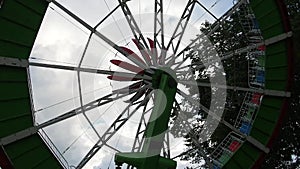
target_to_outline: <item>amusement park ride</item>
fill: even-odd
[[[131,152],[118,152],[114,154],[114,161],[117,169],[122,167],[144,169],[177,169],[177,161],[171,158],[168,137],[170,118],[175,106],[179,106],[177,95],[193,103],[193,98],[180,89],[180,85],[189,85],[179,75],[183,66],[188,67],[185,52],[190,49],[197,49],[201,44],[201,36],[197,36],[184,47],[181,42],[196,5],[202,8],[216,20],[207,36],[217,29],[234,13],[238,14],[244,32],[247,36],[248,46],[226,53],[219,53],[222,61],[240,54],[248,55],[248,87],[230,86],[215,84],[195,84],[200,87],[212,86],[226,90],[241,91],[245,92],[245,96],[234,124],[225,121],[212,110],[205,107],[198,103],[199,108],[231,130],[227,136],[219,143],[211,154],[206,154],[200,149],[208,168],[228,168],[232,169],[245,168],[258,168],[273,142],[279,129],[282,117],[286,114],[287,100],[290,96],[291,72],[291,64],[293,56],[291,39],[292,34],[283,2],[279,0],[245,0],[235,1],[233,6],[222,16],[218,18],[198,0],[186,0],[186,5],[172,35],[168,39],[164,35],[164,12],[166,8],[163,0],[154,0],[153,30],[152,37],[147,36],[142,32],[133,15],[128,4],[138,0],[118,0],[118,5],[106,15],[100,23],[93,27],[56,0],[0,0],[0,104],[1,108],[0,117],[0,168],[6,169],[55,168],[82,168],[105,146],[114,150],[118,147],[111,147],[107,143],[139,109],[143,112],[137,127],[136,135]],[[118,67],[117,71],[83,67],[81,62],[76,66],[60,65],[33,61],[28,59],[44,16],[50,3],[55,6],[83,27],[90,32],[89,43],[93,36],[101,39],[114,51],[120,54],[124,59],[111,59],[107,64]],[[85,104],[81,103],[79,107],[39,124],[35,120],[30,74],[29,67],[39,67],[44,68],[106,75],[111,82],[128,84],[102,97]],[[93,129],[93,125],[86,115],[87,111],[103,106],[128,96],[127,107],[106,127],[108,127],[78,164],[70,164],[47,136],[43,129],[81,114],[83,114]],[[132,41],[136,50],[121,46],[103,34],[96,28],[106,19],[112,16],[116,10],[121,10],[132,33]],[[243,5],[247,10],[237,10]],[[198,134],[193,133],[197,139]],[[198,140],[194,139],[196,146]]]

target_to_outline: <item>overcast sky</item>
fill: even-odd
[[[54,5],[50,4],[33,48],[30,58],[31,61],[66,65],[73,65],[77,66],[82,56],[90,32],[68,16]],[[37,122],[41,123],[80,106],[77,72],[44,68],[30,67],[30,74],[32,82],[34,106],[37,111],[36,116]],[[62,154],[65,150],[64,156],[70,165],[76,165],[96,142],[98,138],[95,132],[90,128],[88,123],[83,115],[79,115],[47,128],[45,130]],[[60,0],[59,2],[76,14],[90,25],[95,26],[111,10],[117,5],[117,0],[98,1],[92,0],[80,1],[82,0]],[[93,36],[83,60],[82,67],[89,67],[103,69],[111,69],[109,62],[110,59],[122,59],[122,56],[117,55],[113,50],[98,37]],[[83,104],[87,103],[109,93],[114,89],[120,86],[114,82],[110,82],[104,75],[100,75],[87,73],[80,73],[81,87],[83,95]],[[130,40],[132,38],[128,27],[123,17],[121,9],[119,9],[102,24],[98,28],[99,31],[119,45],[127,45],[131,48],[135,48]],[[94,125],[100,135],[107,129],[110,124],[126,106],[122,99],[96,109],[86,112],[86,114]],[[153,2],[148,0],[143,1],[131,0],[128,4],[138,24],[147,37],[153,37],[149,32],[153,31]],[[109,144],[123,151],[130,151],[132,143],[136,130],[140,112],[137,113],[111,140]],[[166,18],[165,16],[166,36],[170,36],[186,4],[184,0],[164,0]],[[104,146],[84,168],[92,169],[107,168],[113,168],[114,164],[112,158],[115,152]],[[183,45],[199,32],[195,32],[204,20],[214,21],[210,14],[205,14],[202,8],[196,6],[190,22],[189,33],[184,36]],[[228,10],[233,3],[230,1],[218,1],[207,1],[203,3],[208,9],[218,17]],[[181,152],[184,147],[184,142],[180,139],[172,139],[171,148],[175,149],[175,155]],[[188,162],[178,162],[179,168],[184,168]]]

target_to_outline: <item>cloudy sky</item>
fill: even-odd
[[[30,57],[30,61],[54,64],[78,66],[89,37],[90,32],[54,5],[50,3]],[[57,147],[69,164],[76,166],[79,162],[97,141],[98,137],[91,127],[86,119],[87,116],[100,136],[109,127],[111,123],[127,105],[121,99],[96,109],[86,112],[86,117],[79,115],[49,127],[45,128],[47,134]],[[35,113],[37,122],[41,123],[80,106],[79,88],[77,72],[53,69],[34,67],[30,67],[30,73],[32,84]],[[117,6],[118,0],[88,0],[84,1],[78,0],[59,0],[58,2],[62,4],[92,26],[94,26],[108,14],[113,8]],[[101,39],[93,35],[87,49],[82,62],[82,67],[105,69],[113,69],[109,63],[109,59],[125,59],[119,55]],[[109,93],[114,89],[121,87],[115,82],[111,82],[103,75],[87,73],[80,73],[82,97],[83,105]],[[97,30],[119,45],[134,48],[131,41],[132,37],[121,10],[119,8],[115,13],[100,25]],[[153,25],[153,16],[154,2],[147,0],[132,0],[127,3],[131,10],[138,24],[147,37],[152,37]],[[131,145],[134,138],[137,125],[141,112],[137,112],[129,121],[108,143],[122,151],[130,151]],[[164,3],[166,37],[170,37],[182,12],[186,5],[186,1],[180,0],[165,0]],[[111,149],[104,146],[87,164],[85,168],[91,169],[110,168],[114,168],[114,163],[112,158],[115,152]],[[213,18],[203,10],[200,6],[196,5],[192,15],[188,33],[184,37],[183,44],[188,43],[190,39],[197,34],[198,27],[206,20],[213,21]],[[202,3],[214,14],[219,17],[232,6],[232,1],[206,1]],[[174,150],[172,156],[179,154],[184,148],[182,139],[172,139],[171,148]],[[178,162],[179,168],[184,168],[188,162]]]

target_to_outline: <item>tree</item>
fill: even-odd
[[[285,119],[278,138],[274,143],[270,153],[267,156],[261,168],[286,168],[287,162],[291,163],[291,167],[295,168],[300,166],[300,118],[299,114],[300,94],[300,72],[296,72],[300,69],[300,35],[300,0],[285,0],[290,18],[293,32],[295,51],[297,55],[295,66],[294,83],[292,91],[292,95],[288,112],[288,115]],[[249,42],[241,24],[240,20],[243,19],[241,15],[246,9],[242,6],[237,13],[235,13],[216,31],[209,37],[210,41],[216,46],[218,53],[225,53],[246,46]],[[246,74],[248,70],[248,58],[244,53],[223,61],[223,65],[226,73],[227,84],[233,86],[247,87],[249,84],[243,83],[248,81]],[[223,118],[228,122],[233,123],[239,111],[242,99],[246,93],[229,91],[227,95],[227,100],[225,112]],[[220,143],[230,130],[225,126],[220,124],[210,139],[200,145],[204,152],[210,154],[217,144]],[[200,125],[195,125],[191,132],[185,135],[186,141],[186,145],[192,149],[197,149],[199,145],[194,144],[192,137],[193,133],[199,133],[204,127]],[[194,163],[199,163],[204,158],[200,151],[187,151],[187,153],[183,154],[181,159],[190,160]],[[191,67],[193,73],[198,76],[191,76],[200,82],[208,82],[209,80],[206,69],[204,68]],[[210,88],[200,87],[199,89],[200,93],[205,93],[200,96],[200,103],[208,107],[209,107],[211,91]],[[189,54],[194,63],[201,64],[199,56],[191,49]],[[203,32],[209,32],[214,23],[205,22],[200,30]],[[204,112],[200,110],[196,115],[200,115],[199,122],[203,121],[206,117]],[[178,128],[172,133],[180,132],[180,128]],[[176,118],[176,114],[172,117]]]
[[[193,163],[197,163],[200,164],[203,160],[203,152],[206,154],[211,154],[215,148],[227,135],[232,130],[220,123],[211,137],[206,141],[199,144],[195,144],[194,133],[196,135],[205,129],[202,122],[204,122],[207,116],[206,112],[200,109],[199,111],[192,115],[192,117],[197,117],[198,124],[193,125],[192,130],[184,136],[186,140],[186,144],[189,148],[188,152],[181,156],[181,160],[189,160]],[[221,54],[225,54],[234,50],[242,48],[248,45],[247,35],[244,33],[243,26],[240,22],[241,17],[244,17],[241,19],[246,19],[244,15],[240,15],[239,12],[244,12],[241,10],[245,10],[246,6],[241,8],[228,19],[215,31],[208,37],[209,41],[215,46],[217,53]],[[226,74],[226,79],[227,85],[233,86],[246,87],[248,86],[248,77],[244,75],[248,73],[248,59],[247,54],[243,53],[244,54],[238,54],[222,61],[223,67]],[[209,74],[213,74],[213,71],[217,69],[218,65],[211,64],[209,68],[202,66],[204,65],[203,60],[208,59],[210,55],[207,49],[203,48],[199,49],[190,49],[188,56],[189,56],[192,61],[192,66],[190,68],[193,75],[188,77],[198,82],[209,83]],[[228,90],[227,93],[227,99],[224,112],[223,117],[229,123],[234,124],[235,121],[241,107],[242,101],[245,95],[245,92],[235,91]],[[214,92],[209,85],[208,87],[197,87],[200,94],[200,104],[208,108],[210,107],[211,95]],[[209,33],[216,23],[205,22],[202,26],[201,31],[205,34]],[[179,137],[178,133],[184,133],[182,130],[183,126],[179,124],[172,126],[171,132],[174,135]],[[195,86],[187,86],[190,90],[191,96],[193,93]],[[199,147],[199,145],[204,152],[197,151]],[[172,118],[176,119],[177,115],[173,114]],[[183,104],[187,104],[185,101]],[[200,138],[196,138],[197,141]]]

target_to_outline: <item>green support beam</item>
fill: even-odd
[[[115,156],[115,160],[116,164],[120,166],[124,163],[137,167],[139,169],[151,169],[155,168],[166,169],[175,169],[177,165],[176,161],[171,160],[160,156],[161,149],[163,148],[163,145],[165,134],[168,128],[169,119],[175,98],[176,91],[177,87],[177,81],[172,77],[176,77],[175,76],[170,69],[164,68],[160,68],[162,69],[155,70],[155,74],[153,76],[152,85],[154,89],[158,89],[155,95],[154,107],[152,112],[144,135],[145,139],[141,152],[125,153],[117,153]]]

